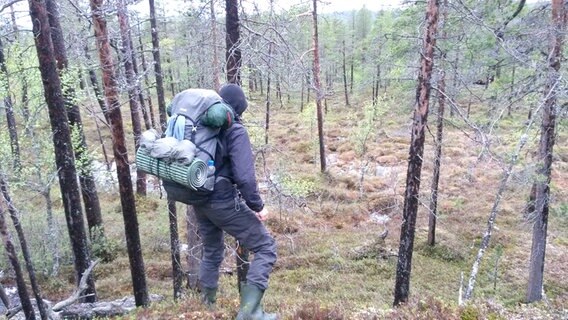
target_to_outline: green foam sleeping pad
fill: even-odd
[[[136,155],[136,164],[138,169],[145,172],[156,176],[163,179],[179,183],[194,190],[204,185],[207,178],[208,171],[207,164],[202,160],[198,158],[194,158],[190,165],[184,165],[176,163],[169,163],[161,159],[153,158],[140,147]]]

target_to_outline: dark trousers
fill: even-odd
[[[202,287],[213,288],[218,287],[219,273],[219,268],[224,256],[224,246],[223,231],[234,237],[246,248],[255,254],[250,264],[247,276],[247,283],[252,284],[263,290],[267,289],[269,276],[277,257],[276,252],[276,242],[256,215],[243,201],[230,200],[223,202],[213,202],[198,206],[194,206],[199,227],[199,231],[203,242],[203,254],[199,276]]]

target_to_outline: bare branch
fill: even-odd
[[[0,7],[0,13],[7,8],[8,8],[21,1],[23,0],[12,0],[5,4]]]
[[[74,303],[82,297],[82,292],[86,290],[88,286],[87,281],[93,269],[100,261],[100,258],[95,261],[91,262],[90,266],[86,269],[82,276],[78,287],[76,291],[67,299],[60,302],[53,306],[52,311],[57,312]]]

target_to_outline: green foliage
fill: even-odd
[[[104,233],[104,229],[100,227],[95,227],[90,229],[91,237],[91,250],[93,255],[101,260],[101,261],[106,263],[114,261],[120,253],[120,247],[116,240],[105,237]]]
[[[422,243],[416,246],[416,251],[425,256],[437,259],[448,262],[460,262],[464,260],[463,253],[459,251],[461,248],[449,247],[443,244],[436,244],[435,246],[431,246],[425,243]]]
[[[282,188],[284,193],[295,197],[306,197],[312,194],[317,190],[318,183],[314,177],[306,176],[295,176],[291,174],[281,173],[276,175],[278,181]]]
[[[265,130],[264,125],[247,123],[246,126],[252,146],[255,148],[259,148],[263,146],[265,141]]]
[[[566,202],[562,202],[557,205],[552,207],[551,214],[552,217],[559,222],[564,225],[568,225],[568,203]]]
[[[467,305],[461,312],[460,316],[460,320],[476,320],[480,318],[480,316],[481,316],[476,308],[470,305]]]
[[[379,96],[378,100],[376,104],[369,103],[365,103],[362,109],[363,115],[362,119],[359,119],[358,115],[354,112],[350,113],[349,117],[354,118],[354,122],[359,124],[352,130],[351,137],[356,147],[355,149],[360,157],[367,153],[367,145],[370,139],[372,139],[373,135],[381,125],[383,119],[387,111],[386,104],[384,98]]]

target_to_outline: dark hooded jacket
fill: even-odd
[[[230,201],[235,195],[234,184],[242,196],[247,206],[255,212],[263,210],[264,204],[259,194],[258,187],[256,180],[254,161],[250,139],[246,130],[241,122],[240,117],[246,109],[248,105],[246,98],[242,90],[238,85],[232,84],[227,84],[222,87],[219,93],[226,103],[232,106],[236,115],[235,123],[228,129],[222,131],[219,136],[221,145],[221,148],[217,148],[216,159],[222,159],[222,161],[216,161],[217,176],[229,178],[227,179],[221,179],[216,183],[214,191],[210,199],[213,202],[224,201]]]

